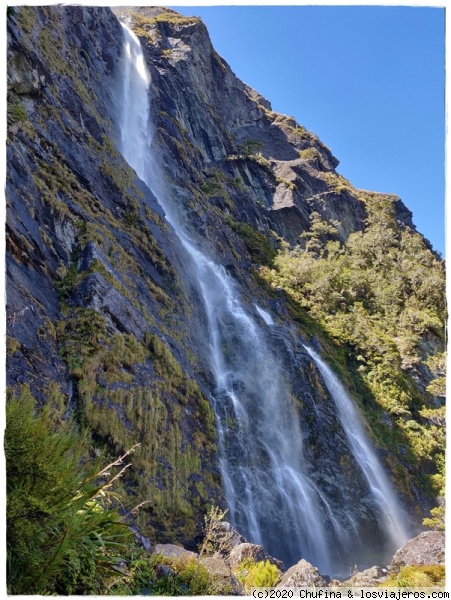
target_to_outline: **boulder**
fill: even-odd
[[[237,546],[247,542],[247,539],[236,530],[232,526],[229,522],[225,521],[221,521],[220,526],[221,530],[225,532],[228,536],[228,542],[231,548],[233,548]]]
[[[319,573],[317,568],[313,566],[302,558],[299,562],[286,571],[279,582],[276,587],[327,587],[327,583],[323,577]]]
[[[262,546],[256,544],[246,543],[241,543],[233,547],[228,557],[227,562],[232,570],[238,567],[239,564],[244,560],[248,560],[252,562],[268,561],[273,564],[282,572],[284,571],[284,565],[281,561],[269,555]]]
[[[403,566],[419,565],[440,565],[445,563],[445,536],[444,532],[438,531],[427,531],[421,533],[417,536],[409,541],[395,553],[389,566],[388,571],[397,573]]]
[[[205,557],[198,560],[207,569],[214,582],[214,589],[210,592],[215,595],[231,595],[240,596],[245,595],[244,587],[240,582],[233,574],[230,568],[222,558],[214,556],[215,557]]]
[[[194,552],[187,550],[180,546],[172,544],[157,544],[154,549],[152,553],[154,555],[160,555],[166,558],[173,559],[185,559],[189,558],[196,559],[198,558],[198,554]]]
[[[352,577],[342,583],[343,586],[364,587],[377,587],[379,584],[384,582],[389,577],[388,570],[384,568],[378,566],[374,566],[370,568],[360,572],[355,573]]]
[[[28,94],[32,95],[40,93],[41,89],[45,83],[45,77],[42,75],[40,76],[37,69],[32,67],[32,66],[25,54],[20,53],[11,54],[8,60],[8,89],[15,91],[18,94]]]

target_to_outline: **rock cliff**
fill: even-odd
[[[367,215],[361,192],[335,171],[338,161],[324,144],[292,118],[272,112],[270,103],[239,80],[213,48],[202,21],[159,8],[96,8],[70,7],[19,7],[8,16],[8,122],[6,199],[7,203],[7,376],[10,393],[19,395],[27,385],[40,405],[51,401],[64,419],[72,416],[90,430],[94,445],[114,456],[140,443],[122,485],[126,509],[147,502],[132,519],[141,532],[156,542],[179,541],[194,550],[207,505],[224,504],[216,422],[210,399],[214,384],[205,309],[182,246],[152,192],[121,157],[118,121],[122,32],[118,18],[129,25],[139,37],[151,78],[150,103],[154,150],[168,196],[190,236],[237,281],[248,312],[261,322],[255,303],[277,316],[277,324],[266,337],[292,385],[313,482],[355,522],[363,544],[380,536],[364,476],[357,469],[328,391],[301,344],[308,337],[337,361],[339,350],[304,313],[297,313],[284,292],[271,289],[258,276],[258,266],[269,264],[282,243],[303,247],[313,212],[327,223],[338,222],[333,239],[343,242],[353,233],[364,230]],[[421,464],[412,466],[408,459],[381,445],[379,452],[396,480],[401,468],[404,480],[400,487],[406,508],[422,504],[417,520],[431,503],[421,489]],[[280,536],[268,550],[279,559],[290,561],[289,523],[279,523]],[[392,202],[399,227],[414,229],[410,212],[398,198],[367,193],[365,197],[381,197]],[[415,374],[417,387],[423,390],[432,376],[426,368]],[[442,342],[429,333],[429,352],[435,352]],[[354,557],[350,545],[343,558],[343,570]]]

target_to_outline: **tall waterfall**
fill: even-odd
[[[304,557],[326,574],[337,575],[340,562],[337,558],[344,544],[348,550],[354,544],[349,533],[354,525],[351,517],[339,515],[327,494],[314,483],[305,457],[299,413],[291,389],[278,358],[269,346],[267,331],[273,323],[272,316],[257,307],[245,308],[235,283],[221,266],[214,263],[188,234],[177,215],[168,192],[161,183],[162,177],[153,154],[148,99],[149,78],[138,39],[124,25],[124,54],[122,80],[121,153],[153,192],[166,213],[167,219],[179,237],[191,262],[194,276],[205,307],[211,353],[211,366],[215,380],[215,389],[210,393],[218,428],[220,460],[224,492],[229,508],[228,520],[252,542],[263,544],[266,550],[289,565]],[[373,493],[385,495],[386,499],[379,499],[382,514],[388,498],[388,486],[378,488],[374,481],[382,480],[373,460],[371,474],[367,477]],[[361,440],[361,447],[354,446],[350,436],[351,449],[360,461],[359,449],[367,447]],[[387,518],[390,522],[397,514],[392,510]],[[362,428],[358,438],[365,439]],[[323,368],[315,358],[322,373]]]

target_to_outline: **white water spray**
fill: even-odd
[[[150,77],[146,67],[139,40],[126,26],[122,24],[124,39],[124,65],[122,82],[123,86],[122,95],[123,100],[127,98],[127,109],[121,111],[120,127],[121,135],[121,152],[126,161],[132,166],[141,180],[146,181],[147,166],[151,136],[149,125],[149,105],[147,93],[143,94],[143,89],[147,90],[150,82]]]
[[[258,313],[265,323],[265,324],[269,326],[273,326],[275,324],[273,319],[271,315],[266,311],[257,305],[256,304],[254,305]]]
[[[335,374],[314,350],[309,347],[303,346],[315,362],[322,375],[327,388],[336,405],[339,418],[342,424],[353,453],[367,481],[379,509],[380,520],[387,536],[391,543],[394,551],[399,548],[408,540],[408,533],[406,525],[406,516],[400,507],[392,485],[382,467],[378,458],[365,433],[361,418],[351,398]]]
[[[312,480],[304,455],[298,408],[292,396],[292,391],[277,356],[266,343],[266,328],[261,329],[244,308],[235,284],[222,267],[214,263],[187,234],[178,217],[169,195],[161,183],[163,179],[150,147],[152,140],[148,96],[149,78],[138,39],[124,25],[124,53],[122,81],[121,153],[153,192],[166,213],[166,217],[180,239],[191,262],[198,289],[202,296],[208,321],[212,368],[216,384],[212,399],[217,421],[220,461],[225,496],[229,507],[229,517],[236,528],[253,542],[260,543],[272,554],[291,564],[304,557],[326,574],[337,575],[340,562],[333,555],[339,555],[341,548],[351,549],[354,541],[349,532],[355,529],[353,517],[344,515]],[[275,324],[270,314],[256,306],[257,313],[268,327]]]

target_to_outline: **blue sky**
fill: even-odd
[[[200,16],[208,28],[214,47],[240,78],[267,98],[275,111],[294,116],[298,122],[318,135],[340,161],[337,171],[358,188],[397,194],[412,211],[416,228],[430,240],[436,250],[444,254],[445,155],[444,46],[444,28],[445,16],[443,8],[390,6],[172,6],[182,14]]]

